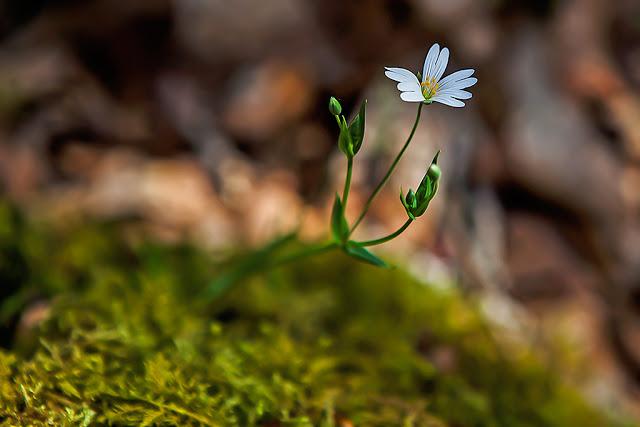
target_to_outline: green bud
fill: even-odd
[[[440,178],[441,174],[441,170],[437,164],[431,164],[427,172],[427,175],[433,180],[437,180]]]
[[[332,96],[329,101],[329,111],[335,116],[336,116],[340,115],[342,111],[342,107],[340,103],[336,98]]]
[[[441,176],[441,171],[437,164],[439,153],[439,151],[435,156],[432,162],[428,168],[415,193],[410,189],[404,197],[401,190],[400,199],[409,217],[414,220],[418,217],[424,214],[427,209],[430,202],[436,195],[438,188],[439,180]]]

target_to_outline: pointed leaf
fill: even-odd
[[[267,244],[265,246],[250,253],[233,265],[230,269],[225,272],[221,273],[218,277],[211,281],[203,291],[203,297],[209,300],[213,300],[220,297],[224,294],[234,285],[238,282],[264,269],[270,263],[277,252],[295,239],[297,233],[293,232],[275,239]]]
[[[431,193],[432,187],[432,181],[431,177],[426,173],[419,185],[415,195],[418,201],[421,201]]]
[[[431,200],[431,198],[426,199],[420,203],[420,205],[415,208],[413,212],[414,216],[418,217],[423,215],[426,211],[428,207]]]
[[[345,252],[351,256],[361,261],[377,266],[386,268],[390,267],[383,260],[373,254],[363,247],[352,241],[350,241],[344,248]]]
[[[349,130],[351,138],[353,145],[353,153],[356,154],[359,150],[362,144],[364,138],[365,128],[365,124],[366,108],[367,100],[365,99],[362,103],[359,112],[355,117],[349,126]]]
[[[349,128],[344,117],[345,116],[341,116],[340,121],[340,132],[338,141],[339,149],[348,157],[353,157],[353,144]]]
[[[333,237],[336,241],[341,243],[345,241],[348,237],[349,231],[349,226],[345,218],[342,204],[339,196],[336,193],[335,197],[331,217],[331,228]]]
[[[437,164],[440,153],[440,150],[438,150],[434,157],[432,161],[432,164]]]

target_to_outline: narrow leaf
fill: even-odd
[[[332,234],[335,240],[341,243],[345,241],[348,237],[349,231],[349,226],[345,218],[342,204],[339,196],[336,193],[335,197],[331,217],[331,224]]]
[[[296,236],[295,232],[277,238],[270,242],[265,246],[250,253],[245,257],[233,265],[230,269],[225,272],[221,273],[218,277],[211,281],[203,291],[203,297],[209,300],[213,300],[220,297],[228,291],[232,286],[250,276],[261,270],[270,263],[276,253],[285,246],[294,240]]]
[[[354,154],[353,151],[353,143],[350,132],[349,127],[344,116],[340,116],[339,120],[340,132],[338,142],[339,148],[347,157],[352,158]]]
[[[381,259],[373,254],[363,247],[359,245],[354,242],[350,241],[344,248],[347,254],[361,261],[377,266],[386,268],[390,267]]]
[[[439,155],[440,155],[440,150],[438,150],[435,155],[432,161],[432,164],[437,164]]]
[[[349,126],[349,130],[351,138],[353,145],[353,150],[354,154],[358,152],[362,144],[364,137],[365,130],[365,126],[366,106],[367,100],[365,99],[362,103],[359,112],[355,117]]]

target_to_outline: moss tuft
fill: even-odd
[[[21,262],[0,262],[0,281],[10,280],[13,286],[2,308],[6,320],[28,312],[34,301],[48,301],[48,319],[29,333],[22,330],[7,341],[9,349],[0,352],[0,421],[2,425],[92,426],[96,425],[167,426],[439,426],[618,426],[587,404],[526,350],[514,352],[493,338],[474,307],[454,293],[438,292],[417,282],[401,270],[386,271],[355,263],[338,254],[323,256],[247,280],[213,303],[198,296],[220,271],[209,255],[193,247],[127,243],[113,225],[46,230],[23,221],[16,212],[0,204],[2,255]]]

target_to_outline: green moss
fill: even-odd
[[[9,306],[2,307],[7,317],[25,309],[33,298],[46,298],[51,304],[48,320],[30,334],[22,334],[11,341],[11,350],[0,351],[0,422],[4,425],[76,425],[345,426],[595,426],[619,425],[592,408],[525,349],[517,351],[495,339],[473,306],[454,293],[438,292],[417,282],[401,270],[383,270],[356,263],[338,254],[320,257],[250,279],[213,302],[199,296],[221,270],[208,254],[193,247],[126,243],[116,225],[43,229],[25,222],[13,211],[0,205],[2,256],[9,254],[19,263],[0,262],[0,281],[10,278],[14,286]]]

